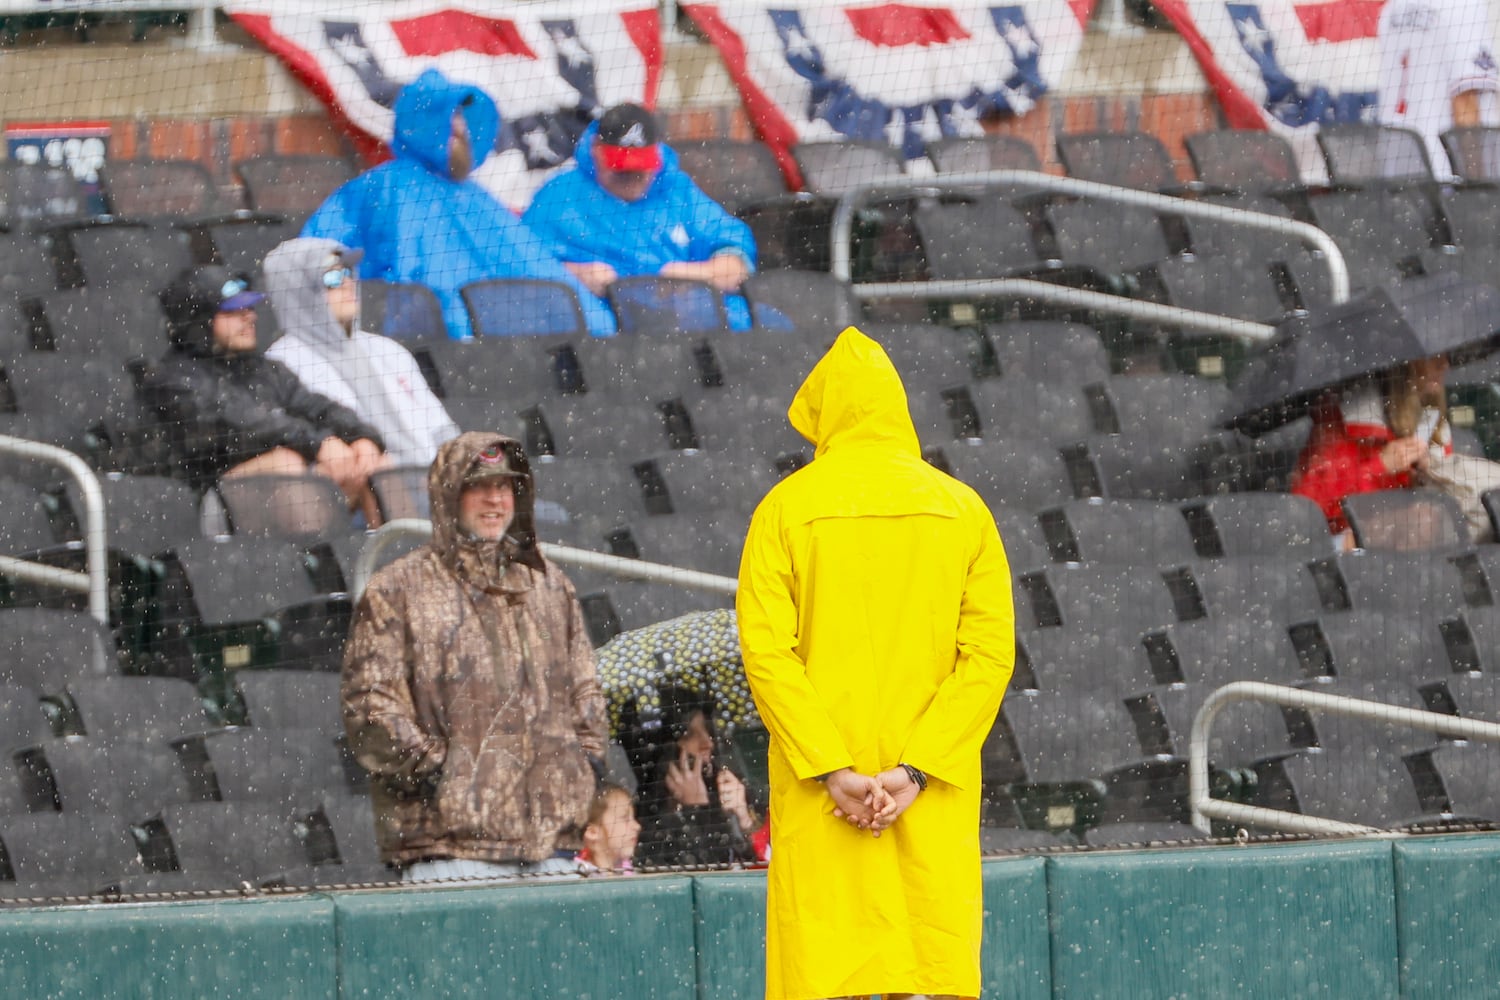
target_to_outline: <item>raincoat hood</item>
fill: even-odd
[[[597,120],[590,124],[581,136],[575,148],[576,169],[593,183],[598,184],[597,170],[592,151],[598,136],[599,124]],[[671,182],[670,178],[680,172],[677,154],[665,143],[658,143],[662,159],[661,166],[645,197],[649,199],[652,193],[670,186]]]
[[[452,132],[451,121],[453,113],[461,108],[467,123],[473,155],[473,169],[477,169],[493,151],[500,124],[500,115],[494,102],[481,88],[451,81],[436,69],[429,69],[400,91],[394,106],[395,126],[391,148],[395,157],[414,159],[439,176],[450,177],[448,147]]]
[[[213,323],[223,296],[225,282],[235,279],[248,280],[246,276],[217,265],[209,265],[189,269],[181,274],[160,292],[158,297],[167,319],[168,336],[174,347],[196,357],[206,357],[223,353],[216,349],[213,336]]]
[[[281,244],[267,254],[263,266],[267,289],[279,326],[285,331],[296,331],[297,336],[315,346],[330,346],[342,344],[350,336],[334,318],[328,306],[322,275],[331,256],[356,256],[335,240],[312,238],[297,238]]]
[[[506,570],[514,561],[541,571],[545,567],[536,543],[534,525],[534,481],[521,443],[493,432],[466,432],[443,444],[430,468],[428,480],[433,532],[431,546],[445,564],[464,581],[485,590],[524,589],[524,584]],[[515,470],[515,516],[505,537],[494,542],[465,536],[458,527],[459,499],[463,486],[463,480],[481,452],[495,444],[504,447],[511,469]]]
[[[920,445],[909,411],[907,396],[898,373],[882,346],[852,326],[845,329],[808,375],[794,397],[787,416],[795,429],[815,445],[818,458],[833,449],[856,446],[883,446],[898,454],[920,459]]]

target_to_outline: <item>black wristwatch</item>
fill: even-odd
[[[927,777],[925,773],[919,769],[903,762],[898,765],[904,769],[912,782],[916,784],[920,792],[925,790],[927,786]]]

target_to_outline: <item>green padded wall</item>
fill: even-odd
[[[582,882],[545,882],[520,886],[340,895],[336,900],[340,996],[365,1000],[377,998],[562,997],[585,1000],[695,1000],[695,969],[691,880],[679,877],[639,876],[631,879]]]
[[[1049,859],[1054,997],[1075,997],[1394,997],[1399,989],[1393,870],[1389,841],[1064,856]]]
[[[1401,984],[1403,997],[1418,998],[1494,996],[1500,986],[1500,897],[1500,839],[1491,836],[1432,838],[1394,842],[1394,852],[1398,918],[1401,937]]]
[[[999,1000],[1044,1000],[1051,997],[1045,862],[1040,857],[986,863],[982,868],[985,906],[983,964],[984,997]],[[695,878],[696,922],[701,1000],[731,1000],[760,997],[764,990],[765,877],[759,873],[701,875]]]
[[[275,1000],[325,999],[337,996],[337,958],[332,901],[323,896],[297,899],[160,904],[114,904],[82,908],[0,911],[0,996],[31,999],[175,998],[230,997]]]

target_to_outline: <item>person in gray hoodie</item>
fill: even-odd
[[[283,334],[267,349],[266,356],[284,364],[309,388],[354,411],[362,420],[378,429],[393,464],[429,466],[441,443],[461,433],[429,386],[408,349],[391,339],[358,328],[359,301],[355,269],[363,253],[326,238],[296,238],[283,243],[268,254],[263,265],[266,288]]]

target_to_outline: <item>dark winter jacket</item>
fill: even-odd
[[[384,448],[379,431],[360,420],[354,412],[305,387],[288,368],[253,351],[228,354],[216,348],[211,334],[216,299],[212,294],[231,274],[220,267],[201,267],[175,282],[161,293],[173,347],[143,378],[142,393],[166,426],[176,459],[194,485],[204,489],[229,468],[277,447],[290,447],[311,464],[325,439],[333,436],[347,443],[366,437]]]
[[[572,585],[537,549],[532,529],[532,478],[519,444],[494,433],[471,432],[444,444],[429,472],[433,531],[432,543],[376,572],[358,604],[344,662],[342,696],[345,725],[356,758],[371,774],[379,843],[384,860],[399,864],[443,858],[491,861],[544,860],[559,850],[577,850],[595,788],[595,762],[602,761],[607,724],[590,643]],[[462,479],[484,448],[503,443],[518,477],[515,519],[505,539],[487,542],[460,533],[457,522]]]

